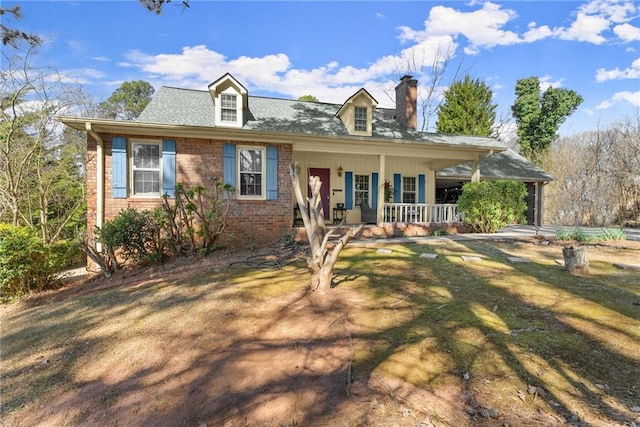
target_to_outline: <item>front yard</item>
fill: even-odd
[[[305,294],[308,277],[303,260],[279,269],[243,268],[244,264],[227,265],[214,257],[188,262],[184,260],[65,288],[1,308],[1,425],[245,426],[268,425],[368,426],[557,425],[632,425],[640,421],[640,272],[615,268],[611,262],[640,263],[640,245],[631,241],[589,246],[590,274],[573,277],[555,262],[562,257],[562,245],[541,245],[539,241],[457,241],[433,238],[422,243],[388,244],[383,247],[348,246],[337,265],[337,285],[330,293],[332,303],[328,309],[315,306]],[[513,263],[507,258],[517,256],[531,262]],[[435,259],[420,257],[423,253],[438,255]]]

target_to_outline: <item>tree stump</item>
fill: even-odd
[[[588,256],[587,252],[586,247],[575,247],[572,246],[563,248],[563,253],[565,268],[572,274],[578,271],[584,273],[588,273],[589,265]]]

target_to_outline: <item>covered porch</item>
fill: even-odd
[[[411,228],[444,228],[462,223],[464,219],[454,202],[438,200],[437,193],[436,173],[440,169],[467,162],[472,167],[471,180],[476,181],[480,179],[479,161],[503,147],[436,143],[432,142],[379,144],[370,141],[360,144],[321,144],[294,143],[292,160],[300,165],[300,188],[308,188],[308,176],[319,176],[322,183],[321,196],[326,225],[339,225],[344,218],[346,224],[364,224],[397,230],[411,223]],[[294,225],[302,225],[296,206],[293,206]]]

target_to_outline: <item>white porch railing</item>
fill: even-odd
[[[464,219],[464,214],[457,211],[457,204],[418,204],[396,203],[385,203],[383,206],[383,215],[384,222],[415,223],[451,223],[462,222]]]

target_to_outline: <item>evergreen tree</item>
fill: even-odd
[[[152,98],[155,92],[153,86],[148,82],[141,80],[129,81],[125,82],[117,89],[113,93],[107,100],[98,105],[99,114],[103,117],[112,119],[135,120],[145,108]]]
[[[517,132],[522,154],[534,161],[547,151],[552,142],[556,139],[559,126],[573,113],[582,102],[583,98],[573,90],[549,87],[545,92],[541,93],[539,80],[536,76],[518,80],[515,89],[516,99],[512,108],[512,112],[517,124]]]
[[[492,136],[496,114],[495,112],[497,105],[492,103],[493,94],[488,85],[478,79],[472,80],[467,74],[463,80],[454,82],[444,93],[444,100],[438,111],[437,129],[438,133],[458,134],[480,136]]]

